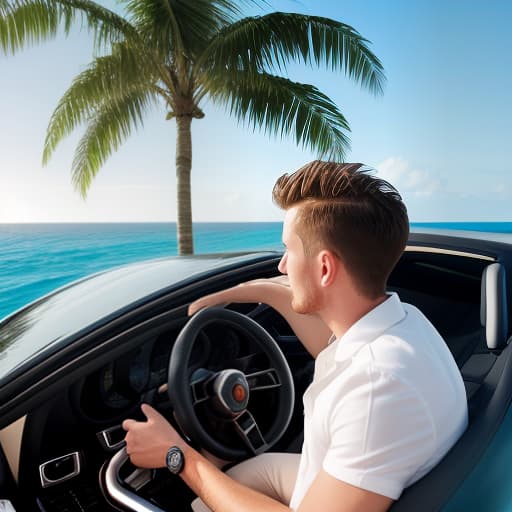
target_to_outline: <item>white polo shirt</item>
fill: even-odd
[[[418,309],[408,304],[402,304],[396,294],[390,294],[389,298],[360,319],[339,339],[329,345],[317,356],[313,381],[304,394],[304,441],[298,475],[290,505],[294,511],[298,508],[304,496],[321,469],[343,482],[395,499],[399,497],[403,489],[419,479],[441,460],[467,427],[468,418],[466,394],[461,374],[446,344],[434,327]]]

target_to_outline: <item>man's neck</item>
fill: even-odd
[[[368,298],[355,293],[351,294],[344,294],[341,300],[332,300],[323,310],[319,312],[319,315],[332,331],[338,340],[349,330],[351,326],[368,313],[387,299],[388,295],[384,294],[376,298]]]

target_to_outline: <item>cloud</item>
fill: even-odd
[[[430,197],[440,190],[441,186],[440,180],[427,171],[419,169],[414,169],[408,161],[399,157],[390,157],[377,165],[377,172],[378,176],[388,181],[397,188],[400,192],[412,194],[419,197]]]

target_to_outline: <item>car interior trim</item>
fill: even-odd
[[[73,452],[68,454],[55,458],[40,465],[39,470],[41,485],[44,488],[59,484],[72,478],[79,475],[81,471],[80,452]],[[71,460],[71,467],[67,471],[66,464]],[[62,471],[65,471],[60,475],[58,473]],[[50,476],[52,472],[54,475]]]
[[[116,425],[101,431],[96,434],[98,439],[102,445],[105,450],[110,451],[115,451],[123,447],[125,443],[124,438],[124,431],[121,425]],[[120,434],[122,435],[120,439]]]
[[[3,512],[16,512],[16,510],[12,504],[10,500],[2,499],[0,499],[0,510]]]
[[[450,255],[473,258],[492,262],[496,261],[496,258],[486,255],[468,252],[441,248],[436,247],[416,246],[412,246],[408,245],[405,249],[406,252],[417,252],[430,253]]]
[[[23,431],[26,419],[25,415],[14,422],[0,430],[0,443],[7,459],[10,469],[16,483],[18,483],[19,467],[20,455]]]
[[[142,488],[152,480],[154,471],[155,470],[142,468],[136,468],[128,477],[124,478],[124,482],[131,487],[136,491]]]

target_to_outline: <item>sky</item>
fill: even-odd
[[[383,63],[387,79],[384,95],[375,98],[343,75],[325,69],[290,66],[287,76],[296,81],[314,84],[337,104],[351,125],[351,148],[345,160],[365,163],[398,188],[408,207],[410,219],[415,222],[460,221],[512,221],[512,100],[512,37],[509,25],[512,18],[512,2],[501,0],[269,0],[271,9],[329,17],[351,25],[371,42],[371,49]],[[80,129],[62,142],[45,168],[41,162],[45,131],[53,110],[75,76],[92,60],[92,41],[89,33],[77,29],[71,34],[9,56],[0,53],[0,222],[131,222],[176,221],[175,180],[175,122],[165,120],[165,108],[150,111],[141,130],[131,136],[101,169],[84,201],[72,187],[70,171],[74,149],[82,133]],[[271,202],[271,190],[276,179],[285,172],[292,172],[317,156],[295,145],[292,139],[274,139],[237,123],[222,107],[204,103],[205,119],[192,121],[193,164],[192,173],[193,221],[282,221],[283,213]],[[110,0],[98,3],[120,9]],[[252,9],[248,14],[259,14],[265,12]]]

